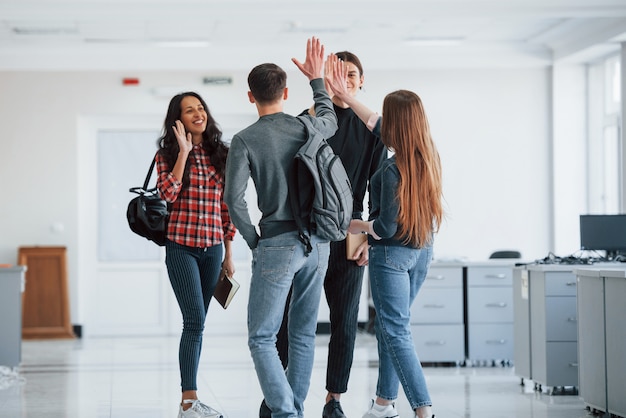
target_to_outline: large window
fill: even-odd
[[[588,203],[589,213],[603,213],[610,214],[623,212],[625,208],[620,207],[623,187],[621,179],[622,162],[621,127],[621,73],[620,56],[616,55],[589,66],[589,135],[588,150],[589,196]]]

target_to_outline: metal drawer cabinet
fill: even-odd
[[[463,265],[451,263],[442,264],[433,263],[430,267],[427,277],[411,308],[411,319],[413,338],[419,358],[423,362],[439,362],[458,363],[465,360],[465,341],[464,320]]]
[[[453,362],[457,364],[464,362],[464,333],[462,324],[452,325],[438,325],[411,325],[411,331],[417,354],[422,363],[429,362]]]
[[[513,271],[514,263],[509,262],[504,264],[494,265],[468,265],[467,270],[467,321],[468,359],[470,364],[479,365],[494,365],[498,363],[504,365],[512,364],[514,346],[513,341]]]
[[[470,346],[469,348],[470,352],[483,354],[483,358],[472,358],[476,364],[493,362],[493,359],[507,359],[514,347],[513,340],[513,328],[508,323],[500,324],[495,323],[493,324],[470,324],[469,332],[472,337],[469,342]]]
[[[463,296],[461,288],[422,288],[418,294],[411,308],[411,323],[416,324],[432,324],[436,323],[445,324],[461,324],[463,321]]]
[[[553,392],[561,388],[572,387],[576,393],[578,385],[578,346],[576,303],[576,277],[571,269],[562,271],[566,266],[531,267],[529,274],[530,292],[531,347],[531,376],[538,388],[547,387],[547,391]]]
[[[472,287],[468,288],[468,300],[472,300],[468,308],[468,318],[470,323],[487,323],[500,322],[513,323],[513,295],[511,287],[486,287],[486,288]]]

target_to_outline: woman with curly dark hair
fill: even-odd
[[[209,304],[213,295],[222,268],[231,276],[234,272],[231,247],[236,230],[230,219],[227,206],[223,201],[224,171],[228,148],[222,141],[222,132],[210,113],[205,101],[195,92],[187,92],[176,95],[171,99],[165,119],[157,157],[158,180],[157,185],[161,197],[170,204],[170,215],[165,246],[168,275],[183,317],[183,327],[179,348],[179,362],[181,378],[182,398],[178,418],[222,417],[220,413],[199,401],[197,395],[197,376],[204,326]]]

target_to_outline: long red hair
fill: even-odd
[[[398,90],[387,95],[384,100],[382,113],[381,136],[383,143],[395,152],[396,163],[400,173],[400,180],[397,191],[397,197],[399,204],[399,212],[397,221],[399,225],[399,237],[404,238],[404,243],[420,248],[432,243],[432,235],[439,230],[443,217],[441,167],[440,158],[436,147],[432,139],[428,122],[421,100],[417,94],[407,90]]]

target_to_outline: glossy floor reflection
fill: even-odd
[[[0,418],[176,418],[179,399],[179,384],[177,358],[178,337],[161,338],[95,338],[79,340],[24,341],[21,366],[14,375],[0,373]],[[590,416],[581,399],[576,395],[555,396],[534,392],[532,383],[523,387],[512,367],[427,367],[425,371],[437,418],[510,418],[514,417],[551,418],[574,418]],[[201,400],[232,418],[257,416],[261,395],[244,335],[226,336],[206,335],[198,383]],[[375,365],[377,361],[375,336],[363,333],[359,335],[348,393],[342,397],[343,408],[349,418],[361,417],[374,393],[377,373]],[[316,344],[316,358],[311,387],[305,406],[307,417],[320,417],[325,395],[324,391],[327,335],[319,335]],[[402,418],[413,416],[402,393],[396,405]]]

